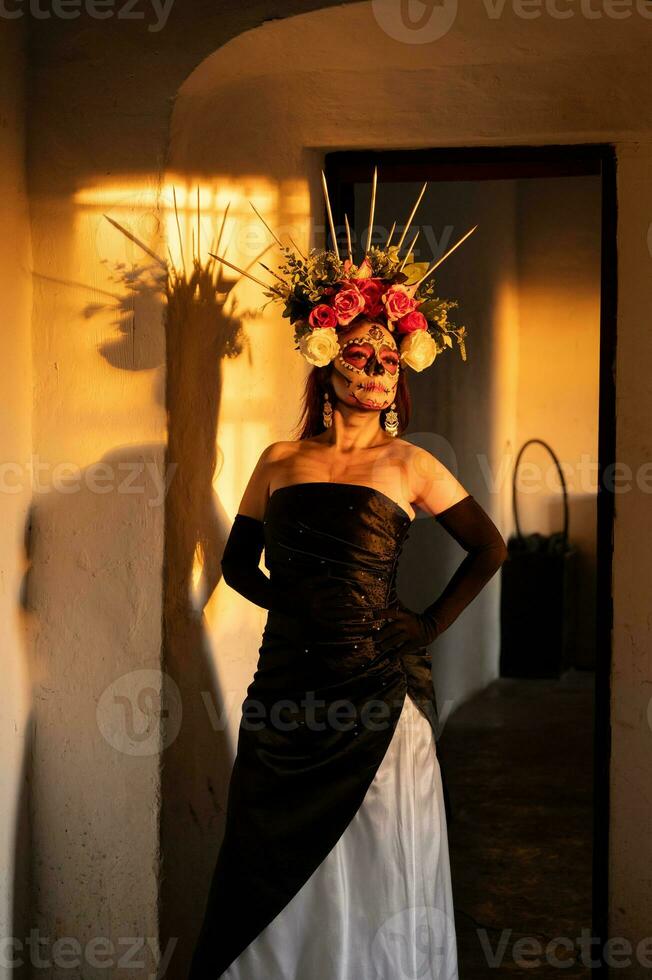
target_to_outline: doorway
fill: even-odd
[[[467,915],[472,927],[459,929],[464,947],[459,950],[462,977],[481,976],[488,962],[482,944],[481,890],[492,892],[486,878],[465,876],[459,866],[467,853],[475,797],[455,782],[454,765],[462,764],[470,786],[475,762],[465,757],[465,747],[482,745],[482,722],[468,728],[468,719],[484,719],[486,739],[497,725],[506,733],[505,766],[525,764],[508,755],[527,727],[528,714],[544,707],[550,728],[532,726],[530,742],[552,744],[570,724],[585,778],[583,789],[588,814],[577,868],[556,867],[559,877],[575,875],[574,888],[598,951],[607,939],[611,624],[611,573],[614,496],[606,476],[615,458],[616,230],[615,154],[609,145],[560,146],[331,153],[326,156],[326,173],[337,227],[343,229],[346,212],[361,243],[366,235],[373,167],[379,166],[373,243],[383,244],[394,219],[405,222],[423,182],[429,185],[404,245],[419,231],[416,261],[436,260],[475,223],[480,228],[438,274],[438,294],[460,301],[455,320],[468,328],[468,363],[447,350],[439,371],[410,376],[415,411],[407,436],[436,452],[490,511],[506,537],[513,532],[511,466],[520,446],[530,437],[545,436],[570,468],[570,529],[580,556],[576,641],[572,661],[557,682],[500,678],[499,581],[495,581],[452,629],[434,668],[438,701],[454,704],[441,744],[459,814],[450,827],[453,882],[460,880],[460,921]],[[560,490],[548,477],[555,467],[531,449],[537,491],[519,502],[519,517],[528,530],[554,532],[561,519]],[[542,937],[555,925],[542,905],[547,893],[538,878],[531,894],[524,883],[512,894],[511,919],[518,922],[518,903],[529,906],[530,936],[539,913]],[[552,766],[557,775],[539,835],[542,860],[555,849],[545,830],[560,818],[559,801],[565,795],[564,773]],[[492,881],[505,880],[504,853],[487,840],[483,870]],[[554,759],[535,753],[530,759],[527,779],[547,779]],[[431,575],[430,590],[444,585],[450,554]],[[484,929],[484,942],[495,951],[501,935]],[[581,965],[564,964],[570,976],[589,975]],[[602,959],[594,954],[596,974],[607,975]],[[551,935],[566,935],[566,916]],[[517,823],[513,827],[514,849],[521,843]],[[573,848],[561,854],[563,865]]]

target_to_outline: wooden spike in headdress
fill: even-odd
[[[291,240],[293,250],[283,243],[252,203],[252,208],[283,254],[278,273],[259,262],[277,282],[267,283],[212,252],[214,259],[262,286],[269,299],[284,303],[284,314],[293,326],[296,347],[311,365],[327,365],[339,352],[338,331],[364,319],[379,323],[395,335],[402,363],[419,372],[433,363],[436,355],[457,343],[462,357],[466,361],[465,327],[454,325],[448,318],[448,311],[457,306],[457,302],[440,299],[435,292],[431,274],[467,240],[477,227],[470,228],[444,255],[431,265],[414,261],[414,248],[419,235],[418,229],[404,256],[399,255],[427,187],[424,183],[396,244],[391,244],[396,228],[394,223],[384,247],[371,246],[377,193],[377,167],[373,170],[369,222],[362,261],[355,265],[350,225],[345,214],[347,259],[341,257],[325,173],[321,171],[321,181],[332,248],[311,249],[306,257]]]

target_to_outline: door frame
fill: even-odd
[[[465,147],[400,150],[337,151],[325,154],[325,169],[336,227],[344,227],[344,214],[353,215],[355,182],[370,182],[374,166],[378,166],[382,182],[486,180],[601,175],[601,268],[598,445],[596,629],[593,764],[592,936],[599,940],[598,965],[591,970],[599,977],[608,977],[608,967],[601,953],[608,938],[609,886],[609,832],[611,732],[611,683],[613,606],[612,579],[615,497],[604,475],[615,465],[616,431],[617,254],[617,207],[616,150],[612,144],[560,144],[536,146]],[[329,227],[324,213],[324,228]]]

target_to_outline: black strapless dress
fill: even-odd
[[[374,488],[353,484],[311,482],[282,487],[271,494],[264,519],[265,563],[273,582],[290,590],[307,581],[318,591],[328,580],[337,579],[345,586],[351,615],[319,631],[308,627],[298,634],[296,621],[270,611],[264,630],[258,664],[244,701],[227,805],[225,834],[210,888],[203,924],[193,957],[189,980],[217,980],[297,895],[336,846],[360,809],[394,737],[408,695],[430,727],[432,748],[439,733],[430,657],[425,649],[411,655],[381,654],[375,644],[371,615],[396,601],[396,575],[399,558],[411,524],[410,516],[395,501]],[[247,976],[247,980],[267,980],[278,975],[271,969],[267,974]],[[400,875],[402,868],[390,868],[386,874]],[[451,966],[446,976],[457,975]]]

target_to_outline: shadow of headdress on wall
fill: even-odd
[[[214,496],[213,481],[217,464],[217,432],[222,389],[222,359],[240,356],[247,343],[242,320],[256,317],[254,311],[239,311],[232,292],[237,280],[228,280],[222,266],[211,257],[201,261],[201,212],[198,188],[197,193],[197,234],[192,234],[192,254],[186,263],[175,193],[173,189],[174,211],[178,233],[180,261],[176,265],[169,250],[165,260],[127,228],[106,214],[105,218],[153,261],[130,271],[118,266],[116,275],[130,295],[148,290],[159,293],[163,304],[166,350],[165,400],[167,421],[165,539],[165,604],[167,612],[184,610],[191,616],[201,614],[220,578],[220,560],[227,522]],[[222,241],[230,206],[226,208],[212,244],[218,249]],[[194,569],[199,568],[198,582],[193,585]],[[248,267],[261,260],[267,248]]]

